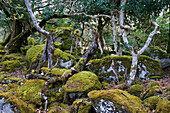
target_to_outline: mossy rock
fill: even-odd
[[[47,113],[70,113],[70,111],[68,105],[63,104],[61,103],[62,104],[56,103],[54,103],[50,105]]]
[[[157,104],[160,99],[161,101],[161,98],[157,96],[152,96],[150,97],[149,97],[143,101],[143,104],[147,107],[152,111],[154,109],[156,109]]]
[[[107,56],[101,59],[97,59],[91,60],[88,62],[88,66],[86,66],[86,70],[92,71],[93,72],[98,75],[101,81],[105,80],[109,82],[114,80],[115,82],[116,80],[116,79],[115,75],[111,66],[112,61],[114,61],[114,63],[115,67],[118,72],[118,75],[122,76],[122,78],[124,77],[123,76],[126,72],[127,70],[127,76],[130,72],[131,64],[132,60],[132,56],[122,56],[110,55],[112,56]],[[138,77],[142,79],[146,79],[154,75],[154,76],[158,76],[158,77],[162,75],[161,65],[159,61],[143,55],[142,54],[139,58],[138,63],[138,67],[137,72],[138,72],[136,77]],[[121,81],[120,79],[119,81]]]
[[[76,99],[76,96],[78,96],[78,98],[83,97],[87,97],[87,93],[91,91],[92,90],[96,90],[101,88],[101,85],[99,81],[97,76],[94,73],[86,71],[81,71],[83,72],[80,72],[76,74],[75,74],[71,77],[70,77],[66,83],[65,88],[66,97],[65,98],[65,102],[71,103],[72,102]]]
[[[164,58],[168,58],[167,52],[163,50],[157,46],[153,46],[155,47],[151,47],[147,48],[143,54],[144,55],[146,55],[154,59],[158,59],[159,60]]]
[[[151,88],[155,86],[159,86],[159,84],[155,81],[151,81],[149,84],[148,82],[147,89]]]
[[[73,53],[77,54],[80,53],[80,47],[78,46],[75,48],[74,48],[76,44],[75,44],[78,40],[79,42],[81,41],[80,38],[79,30],[77,29],[74,30],[74,37],[71,36],[71,31],[72,33],[73,28],[69,27],[57,27],[55,33],[56,31],[55,40],[57,42],[63,43],[62,44],[61,50],[62,49],[63,51],[67,50],[71,50],[70,49],[73,43]],[[75,39],[72,39],[73,38]],[[75,42],[72,42],[73,41]]]
[[[130,94],[131,94],[135,96],[140,97],[144,90],[143,91],[143,86],[141,85],[132,85],[130,88]]]
[[[16,60],[20,60],[18,61],[23,62],[23,56],[21,54],[13,53],[14,54],[6,55],[4,56],[2,60],[3,61]]]
[[[160,96],[162,93],[162,86],[154,86],[150,88],[146,90],[146,91],[143,95],[143,99],[145,99],[152,96]]]
[[[14,109],[15,108],[14,110],[13,108],[14,112],[29,113],[36,113],[36,111],[33,107],[33,106],[30,105],[18,98],[14,96],[11,96],[11,97],[5,100],[4,104],[7,104],[8,103],[12,105]]]
[[[169,113],[170,111],[170,101],[168,101],[160,99],[158,103],[156,108],[155,113]]]
[[[141,102],[142,102],[138,97],[131,95],[125,91],[119,90],[120,89],[116,89],[114,90],[106,90],[92,91],[88,93],[89,98],[92,100],[93,105],[95,108],[96,112],[113,113],[117,112],[128,113],[147,113],[145,112],[147,111],[143,110]]]
[[[0,55],[0,60],[2,57],[2,55]]]
[[[53,68],[50,72],[50,68],[44,67],[40,68],[46,73],[49,72],[49,74],[53,74],[59,76],[63,75],[65,71],[69,70],[71,69],[65,69]]]
[[[34,45],[29,45],[21,47],[20,46],[21,53],[24,55],[26,55],[27,50],[28,50]]]
[[[21,64],[19,60],[10,60],[12,61],[7,61],[1,62],[1,64],[0,65],[3,66],[2,70],[5,71],[12,72],[16,70],[14,69],[18,69],[21,68],[22,65]]]
[[[27,52],[25,58],[27,65],[26,64],[27,68],[28,69],[36,69],[37,65],[38,66],[40,59],[41,61],[41,56],[42,56],[45,45],[35,45],[37,46],[32,46]]]
[[[78,99],[74,101],[72,105],[73,107],[71,109],[71,113],[93,113],[96,111],[93,111],[94,109],[90,100],[86,98],[82,98],[84,99]]]
[[[35,108],[35,106],[40,106],[42,105],[42,101],[40,100],[42,100],[41,93],[42,86],[43,86],[45,82],[44,80],[37,79],[33,80],[35,79],[31,80],[27,80],[24,84],[24,85],[20,87],[20,88],[16,90],[16,96],[18,97],[25,102],[29,104],[33,104]]]
[[[4,55],[7,51],[8,50],[0,50],[0,54]]]

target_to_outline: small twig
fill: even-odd
[[[112,62],[111,66],[115,75],[116,75],[117,82],[119,83],[119,78],[117,72],[117,71],[114,64],[114,60],[112,60]]]

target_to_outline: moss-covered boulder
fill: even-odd
[[[2,70],[5,71],[12,72],[16,70],[19,70],[21,67],[22,66],[19,60],[9,60],[11,61],[7,61],[1,62],[0,66],[2,66]]]
[[[141,101],[138,97],[131,95],[125,91],[119,90],[120,89],[116,89],[114,90],[106,90],[92,91],[88,93],[89,98],[91,99],[94,107],[96,111],[96,112],[111,113],[119,112],[126,113],[146,113],[146,112],[142,107]]]
[[[163,100],[159,100],[159,101],[156,108],[155,113],[169,113],[170,111],[170,101]]]
[[[57,103],[54,103],[50,105],[47,113],[70,113],[70,111],[69,106],[62,103],[61,104]]]
[[[70,77],[66,83],[65,88],[65,102],[71,104],[75,99],[83,97],[87,97],[87,93],[93,90],[96,90],[101,88],[101,85],[99,81],[97,76],[94,73],[86,71],[81,71],[83,72],[80,72],[76,74],[75,74],[71,77]]]
[[[154,86],[146,90],[144,94],[143,95],[143,99],[145,99],[152,96],[158,96],[162,95],[162,86]]]
[[[55,48],[54,55],[54,61],[55,63],[57,58],[58,62],[57,66],[61,68],[70,68],[73,64],[76,59],[74,56],[68,53],[64,52],[61,50],[57,48],[56,50]]]
[[[86,69],[93,72],[98,75],[101,80],[107,80],[105,81],[114,80],[115,82],[116,78],[115,75],[111,66],[112,61],[114,61],[114,65],[118,73],[120,81],[124,79],[123,77],[127,72],[127,76],[130,72],[131,65],[132,59],[132,57],[130,56],[120,56],[110,55],[112,56],[108,56],[101,59],[97,59],[91,60],[88,62],[88,67],[87,65]],[[162,73],[161,66],[159,61],[143,55],[142,54],[139,58],[138,64],[138,68],[137,72],[138,72],[136,77],[138,77],[142,79],[151,78],[160,78],[160,77]]]
[[[7,105],[11,107],[9,107],[7,112],[8,112],[12,111],[16,113],[36,113],[36,111],[33,107],[33,106],[28,104],[20,99],[14,96],[11,96],[11,97],[5,100],[4,105],[4,106]]]
[[[155,47],[148,47],[143,54],[148,56],[154,59],[158,59],[158,60],[166,58],[168,58],[167,52],[163,50],[157,46],[153,46]]]
[[[0,44],[0,50],[3,50],[4,48],[5,47]]]
[[[73,102],[71,110],[71,113],[94,113],[95,112],[91,102],[89,99],[85,98],[81,99],[78,99]]]
[[[81,40],[80,36],[79,31],[78,29],[74,30],[73,36],[74,34],[73,38],[71,34],[71,33],[73,29],[74,28],[68,27],[57,27],[55,33],[56,31],[55,41],[58,42],[62,43],[62,45],[61,49],[64,50],[70,50],[70,49],[72,45],[73,50],[73,54],[78,54],[82,52],[80,52],[81,48],[80,46],[82,45],[79,43],[82,43]]]
[[[35,45],[37,46],[32,46],[27,52],[25,58],[27,65],[26,65],[28,69],[36,69],[37,65],[38,67],[39,62],[41,59],[41,58],[45,45]]]
[[[157,96],[152,96],[150,97],[149,97],[143,101],[143,103],[145,106],[146,107],[150,110],[153,111],[151,110],[156,109],[157,104],[160,99],[161,101],[161,98]]]
[[[37,46],[33,46],[27,51],[25,59],[26,59],[27,67],[29,69],[36,69],[38,66],[41,60],[41,59],[45,45],[35,45]],[[53,64],[54,62],[53,66],[57,61],[58,59],[58,63],[57,66],[63,68],[68,68],[72,66],[75,60],[75,57],[71,55],[68,53],[66,53],[61,50],[57,48],[58,49],[54,49]],[[47,63],[44,64],[47,66]]]
[[[43,103],[42,102],[41,91],[43,84],[44,86],[45,81],[44,80],[34,79],[36,80],[32,79],[34,80],[27,80],[24,84],[24,85],[20,87],[20,88],[16,90],[16,96],[25,102],[29,104],[30,104],[34,105],[35,109],[38,105],[39,108]]]
[[[130,94],[131,94],[135,96],[140,97],[144,90],[143,91],[143,86],[141,85],[132,85],[130,88]]]
[[[151,88],[155,86],[159,86],[158,82],[154,81],[151,81],[151,82],[147,84],[147,89]]]
[[[23,62],[23,56],[21,54],[13,53],[12,54],[6,55],[2,58],[2,61],[17,60],[20,60],[18,61]]]

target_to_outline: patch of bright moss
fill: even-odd
[[[21,64],[19,60],[13,60],[9,61],[5,61],[0,64],[4,66],[3,70],[6,71],[11,72],[15,71],[15,68],[17,68],[21,67]]]
[[[119,90],[120,89],[117,89],[113,90],[106,90],[92,91],[88,93],[89,98],[92,100],[93,104],[93,106],[99,107],[98,103],[101,99],[106,100],[112,102],[113,102],[113,103],[115,107],[118,111],[123,109],[127,111],[127,112],[134,113],[146,113],[145,109],[144,111],[141,104],[142,101],[137,97],[132,95],[131,95],[125,91]]]
[[[30,104],[38,105],[42,105],[41,99],[42,99],[41,95],[41,91],[42,87],[43,86],[45,82],[44,80],[35,79],[31,80],[27,80],[24,84],[25,85],[21,86],[18,90],[17,88],[16,95],[18,97],[25,102],[29,103]]]
[[[54,47],[57,48],[61,49],[62,43],[58,42],[54,42]]]
[[[49,72],[50,69],[51,68],[43,67],[41,68],[45,73],[50,72],[48,73],[50,74],[54,74],[59,76],[63,75],[64,72],[70,69],[64,69],[54,68]]]
[[[161,91],[162,86],[154,86],[150,88],[146,90],[146,91],[143,96],[144,99],[150,97],[150,96],[154,96],[162,94],[162,89]]]
[[[4,48],[5,47],[0,44],[0,50],[3,50]]]
[[[27,68],[33,69],[37,67],[42,55],[44,48],[45,45],[35,45],[37,46],[32,46],[27,52],[25,58],[27,65],[26,64]]]
[[[158,103],[156,108],[155,113],[169,113],[170,109],[170,101],[168,101],[160,99]]]
[[[6,100],[5,101],[4,103],[12,103],[13,106],[17,107],[20,111],[22,113],[36,113],[36,110],[33,108],[34,107],[28,104],[16,97],[14,96],[12,96]]]
[[[5,55],[2,60],[3,61],[5,61],[8,60],[6,61],[11,60],[18,60],[22,62],[23,60],[22,56],[19,54],[17,54],[13,53],[15,54]]]
[[[143,91],[143,86],[141,85],[132,85],[130,88],[130,94],[131,94],[135,96],[140,97],[144,90]]]
[[[89,113],[92,107],[92,103],[90,102],[86,99],[78,99],[74,101],[72,105],[74,107],[71,108],[71,112],[73,112],[76,113],[74,112],[81,113]]]
[[[35,40],[29,37],[28,36],[27,41],[28,45],[36,45],[37,43]]]
[[[66,93],[67,92],[88,92],[92,90],[99,89],[101,88],[101,85],[98,79],[98,78],[94,73],[86,71],[81,71],[83,72],[80,72],[76,74],[75,74],[71,77],[69,78],[65,86]]]
[[[152,82],[148,83],[147,88],[152,88],[154,86],[158,86],[160,85],[156,82],[154,81],[150,81]]]
[[[54,55],[55,56],[62,59],[66,61],[73,59],[75,60],[75,57],[72,55],[62,51],[63,50],[61,50],[57,48],[56,50],[55,48]]]
[[[147,108],[148,106],[150,110],[156,109],[156,106],[158,102],[161,98],[157,96],[153,96],[149,97],[143,101],[143,103]]]
[[[71,113],[69,111],[69,107],[67,105],[63,104],[53,103],[53,104],[49,106],[48,113]]]

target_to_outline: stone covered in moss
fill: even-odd
[[[155,110],[158,102],[161,98],[157,96],[152,96],[150,97],[149,97],[143,101],[143,104],[147,107],[152,111],[154,108]]]
[[[39,44],[32,38],[28,37],[27,40],[27,44],[30,45],[34,45]]]
[[[86,98],[82,98],[84,99],[78,99],[74,101],[72,105],[73,107],[71,109],[71,113],[93,113],[94,111],[92,110],[94,110],[92,106],[92,104],[90,100]]]
[[[160,96],[162,93],[162,86],[154,86],[151,88],[147,89],[145,93],[143,95],[143,99],[147,98],[151,96]]]
[[[80,52],[79,42],[81,42],[79,31],[78,29],[74,30],[74,37],[71,36],[71,31],[72,33],[73,28],[69,27],[58,27],[57,26],[56,31],[55,41],[58,42],[62,43],[62,48],[60,49],[65,50],[70,50],[70,49],[73,44],[73,51],[75,54],[79,54],[77,53]],[[75,49],[76,44],[77,46]],[[75,39],[72,39],[73,38]]]
[[[159,101],[156,108],[155,113],[169,113],[170,111],[170,101],[162,100],[163,99],[159,100]]]
[[[3,50],[4,48],[5,47],[0,44],[0,50]]]
[[[158,59],[159,60],[164,58],[168,58],[167,52],[163,50],[157,46],[153,46],[155,47],[151,47],[147,48],[143,54],[148,56],[154,59]]]
[[[92,101],[95,108],[96,112],[111,113],[119,112],[126,113],[146,113],[145,109],[144,111],[141,104],[142,101],[137,97],[132,95],[131,95],[125,91],[119,90],[120,89],[117,89],[113,90],[106,90],[92,91],[88,93],[89,97]]]
[[[143,86],[141,85],[132,85],[130,88],[130,94],[131,94],[135,96],[140,97],[144,90],[143,91]]]
[[[81,71],[83,72],[80,72],[76,74],[75,74],[71,77],[70,77],[66,83],[65,87],[65,91],[67,96],[65,97],[65,101],[69,103],[75,100],[77,96],[77,98],[83,97],[87,97],[87,93],[92,90],[100,89],[101,88],[101,84],[100,83],[97,76],[94,73],[86,71]]]
[[[44,67],[40,68],[46,73],[48,72],[50,74],[58,75],[59,76],[63,75],[64,72],[68,70],[71,70],[69,69],[65,69],[53,68],[50,72],[50,68]]]
[[[22,62],[23,60],[23,58],[20,54],[14,53],[13,54],[7,55],[4,56],[2,60],[3,61],[16,60],[18,60]]]
[[[32,46],[27,52],[25,58],[27,65],[26,65],[28,69],[34,69],[38,66],[39,62],[41,59],[41,58],[44,48],[45,45],[35,45],[37,46]]]
[[[11,104],[12,102],[13,110],[14,112],[19,113],[19,112],[24,113],[36,113],[36,111],[33,107],[33,106],[30,105],[25,102],[14,96],[11,96],[11,97],[5,100],[4,104]]]
[[[48,113],[71,113],[69,111],[69,107],[67,105],[63,104],[53,103],[53,104],[49,106]]]
[[[24,83],[23,87],[22,85],[19,89],[18,88],[16,92],[16,96],[20,98],[22,100],[27,103],[32,104],[36,106],[36,105],[41,106],[42,104],[41,99],[42,99],[41,95],[41,91],[43,84],[44,86],[45,81],[44,80],[34,79],[36,80],[32,79],[34,80],[28,80]]]
[[[97,59],[91,60],[88,62],[87,70],[91,71],[98,75],[100,79],[109,81],[107,80],[112,80],[116,81],[116,79],[115,75],[111,66],[112,61],[114,61],[114,65],[118,73],[118,75],[123,76],[126,72],[126,70],[129,75],[131,66],[132,58],[131,56],[119,56],[111,55],[113,56],[108,56],[101,59]],[[155,75],[159,77],[160,77],[162,73],[161,66],[159,61],[148,57],[143,55],[142,54],[139,58],[138,69],[137,73],[139,78],[146,79],[148,77],[152,77],[150,76]]]
[[[159,86],[159,84],[155,81],[151,81],[149,84],[148,82],[147,89],[151,88],[155,86]]]
[[[3,66],[2,70],[5,71],[12,72],[16,70],[14,69],[18,69],[21,68],[22,65],[21,64],[19,60],[11,60],[9,61],[0,62],[2,63],[0,65]]]

